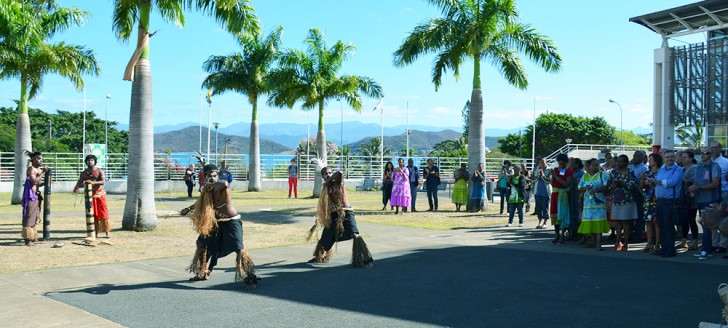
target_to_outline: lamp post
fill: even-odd
[[[225,159],[227,157],[228,149],[228,145],[231,140],[231,138],[230,137],[226,137],[224,141],[225,141],[225,146],[224,155]]]
[[[406,158],[408,158],[409,160],[410,154],[410,147],[409,140],[410,132],[408,120],[408,100],[406,103]]]
[[[621,105],[617,102],[612,99],[609,99],[609,102],[612,103],[616,104],[620,110],[620,145],[623,149],[623,124],[622,126],[623,118],[623,111]]]
[[[565,140],[567,147],[572,141],[572,139],[570,138],[566,138]]]
[[[208,105],[208,124],[207,145],[207,151],[206,155],[209,160],[210,157],[210,147],[211,127],[211,109],[212,105],[211,94],[211,90],[208,89],[206,98]]]
[[[105,108],[105,150],[104,165],[105,165],[104,169],[108,171],[108,155],[109,151],[108,142],[108,102],[111,98],[111,97],[110,93],[106,95]]]
[[[82,144],[82,148],[81,150],[83,158],[85,156],[84,149],[85,145],[86,127],[86,90],[84,86],[83,93],[83,123]]]
[[[310,111],[308,111],[307,126],[306,148],[306,161],[308,162],[310,158],[309,155],[310,155],[310,151],[309,147],[310,143]]]
[[[216,163],[220,162],[219,161],[218,144],[218,128],[220,123],[218,122],[213,123],[213,124],[216,130],[216,142],[215,153]]]

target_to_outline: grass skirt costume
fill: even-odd
[[[26,177],[21,203],[23,207],[22,228],[22,239],[33,242],[38,240],[37,226],[40,222],[42,210],[41,209],[42,197],[39,191],[35,191],[29,177]]]
[[[353,239],[352,257],[350,264],[354,267],[369,267],[373,266],[373,259],[366,244],[361,236],[358,236],[359,232],[353,211],[345,209],[340,205],[341,201],[336,201],[331,195],[332,191],[329,187],[329,183],[336,183],[336,179],[325,181],[319,200],[316,216],[316,222],[311,228],[307,237],[307,241],[311,238],[318,228],[323,227],[323,231],[315,249],[311,263],[325,263],[329,261],[333,255],[331,250],[335,242]]]
[[[215,217],[215,212],[212,197],[212,192],[202,188],[202,193],[196,203],[191,215],[192,221],[196,231],[200,234],[197,240],[197,248],[191,264],[188,270],[196,276],[192,280],[205,280],[210,272],[217,264],[218,259],[235,252],[240,252],[240,256],[236,257],[235,282],[241,281],[248,285],[256,285],[260,279],[254,273],[254,265],[243,245],[242,223],[240,213],[226,221],[219,222]]]

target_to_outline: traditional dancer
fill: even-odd
[[[254,273],[254,265],[243,245],[243,236],[241,216],[234,207],[231,198],[228,181],[218,179],[218,168],[212,164],[206,164],[203,169],[207,183],[201,188],[201,193],[192,212],[191,218],[196,231],[200,234],[196,242],[197,248],[189,270],[196,275],[190,281],[207,280],[211,270],[217,265],[218,259],[232,253],[236,253],[236,270],[235,281],[242,281],[246,286],[245,290],[254,290],[260,279]]]
[[[41,221],[42,205],[42,197],[39,188],[43,186],[42,177],[49,169],[48,165],[40,169],[43,162],[42,154],[39,152],[31,152],[24,149],[24,154],[29,157],[31,164],[26,171],[26,176],[21,203],[23,207],[22,230],[22,236],[26,246],[34,246],[34,242],[38,240],[37,231],[37,224]]]
[[[110,238],[110,232],[109,213],[105,195],[106,195],[104,188],[105,180],[103,170],[95,166],[98,160],[95,155],[89,155],[85,157],[85,161],[87,168],[81,172],[79,179],[73,190],[74,194],[79,188],[83,188],[85,184],[92,183],[92,204],[94,217],[95,235],[97,239],[100,232],[105,232],[106,238]]]
[[[316,222],[310,230],[307,239],[308,241],[319,227],[323,227],[323,232],[314,252],[314,258],[307,262],[312,263],[324,263],[329,262],[333,255],[332,248],[335,242],[354,239],[353,245],[351,265],[355,267],[364,267],[369,268],[373,267],[373,259],[363,239],[359,234],[355,219],[353,210],[350,206],[344,184],[344,180],[341,172],[333,172],[327,167],[323,167],[320,174],[325,179],[319,201],[316,216]]]

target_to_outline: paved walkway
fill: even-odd
[[[263,279],[258,290],[243,293],[241,284],[233,283],[234,256],[223,258],[208,282],[186,282],[190,275],[184,270],[192,257],[171,258],[0,275],[0,292],[3,300],[0,321],[4,327],[87,327],[234,326],[277,327],[284,326],[307,327],[396,327],[433,326],[482,327],[560,327],[579,326],[602,327],[696,327],[699,321],[719,322],[722,305],[715,290],[719,283],[727,280],[728,261],[717,257],[700,263],[689,253],[666,259],[645,254],[637,250],[626,253],[609,250],[601,252],[572,245],[552,245],[551,232],[527,228],[491,227],[437,231],[359,223],[376,261],[373,269],[354,269],[347,266],[351,251],[351,241],[339,243],[333,263],[322,265],[307,265],[313,245],[305,245],[253,250],[251,254]],[[310,227],[310,218],[290,217],[293,224]]]

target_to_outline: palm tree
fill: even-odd
[[[383,97],[382,88],[378,83],[369,77],[352,75],[337,75],[343,64],[356,47],[352,45],[337,41],[331,48],[327,49],[323,34],[316,28],[310,30],[305,41],[307,45],[306,51],[294,50],[286,50],[279,59],[280,67],[271,73],[271,89],[268,104],[278,107],[292,108],[296,102],[301,101],[303,110],[311,110],[318,109],[318,128],[316,148],[323,165],[327,165],[327,147],[324,129],[324,108],[329,101],[343,99],[357,112],[361,112],[361,98],[360,93],[373,97]],[[320,173],[317,169],[312,197],[319,197],[322,183]]]
[[[258,107],[257,103],[260,96],[268,92],[268,86],[267,79],[270,68],[277,58],[278,54],[282,28],[278,27],[266,37],[258,35],[253,38],[238,38],[238,42],[241,44],[243,52],[227,56],[211,56],[203,65],[203,69],[210,74],[203,83],[203,88],[211,89],[213,96],[229,91],[239,92],[247,96],[249,102],[252,106],[252,113],[250,133],[249,166],[248,170],[249,174],[248,191],[261,191],[260,170],[260,146],[257,117],[258,113]]]
[[[63,43],[47,43],[55,34],[74,26],[82,25],[84,18],[90,16],[88,12],[70,8],[60,8],[52,1],[31,1],[27,2],[15,1],[3,1],[0,8],[0,68],[0,79],[20,79],[20,97],[18,101],[18,117],[16,125],[15,150],[15,172],[11,204],[21,204],[22,192],[25,169],[27,164],[22,154],[22,150],[32,150],[28,102],[41,92],[44,77],[50,73],[59,74],[73,83],[78,91],[84,88],[83,74],[99,75],[100,70],[92,51],[83,46]]]
[[[485,163],[485,148],[483,118],[483,101],[481,88],[480,69],[481,60],[487,60],[498,69],[503,77],[512,85],[520,89],[526,89],[528,85],[526,73],[521,63],[519,52],[549,72],[558,72],[561,67],[561,58],[553,41],[540,34],[532,26],[518,22],[519,17],[514,0],[426,0],[440,9],[443,17],[433,18],[414,28],[394,54],[394,66],[401,67],[411,64],[422,55],[436,53],[431,74],[436,91],[442,83],[442,77],[449,69],[458,79],[460,74],[460,67],[465,59],[472,59],[474,64],[473,89],[471,95],[468,134],[468,167],[474,168],[480,163]],[[469,188],[473,189],[471,181]]]
[[[694,149],[699,150],[704,146],[703,133],[703,127],[701,121],[694,120],[694,125],[688,124],[682,124],[676,128],[675,132],[677,136],[681,141],[680,145],[687,147],[690,147]]]
[[[135,51],[124,72],[124,80],[133,81],[132,85],[129,128],[129,160],[126,201],[122,221],[122,229],[140,231],[154,230],[157,221],[154,194],[154,180],[153,119],[151,74],[149,55],[149,39],[155,34],[150,32],[150,15],[153,9],[157,10],[164,20],[183,27],[185,21],[183,9],[195,9],[213,17],[224,26],[228,32],[242,35],[257,34],[261,28],[249,0],[229,0],[225,1],[203,0],[114,0],[114,7],[112,28],[118,39],[128,41],[132,34],[135,23],[137,27],[137,42]]]

